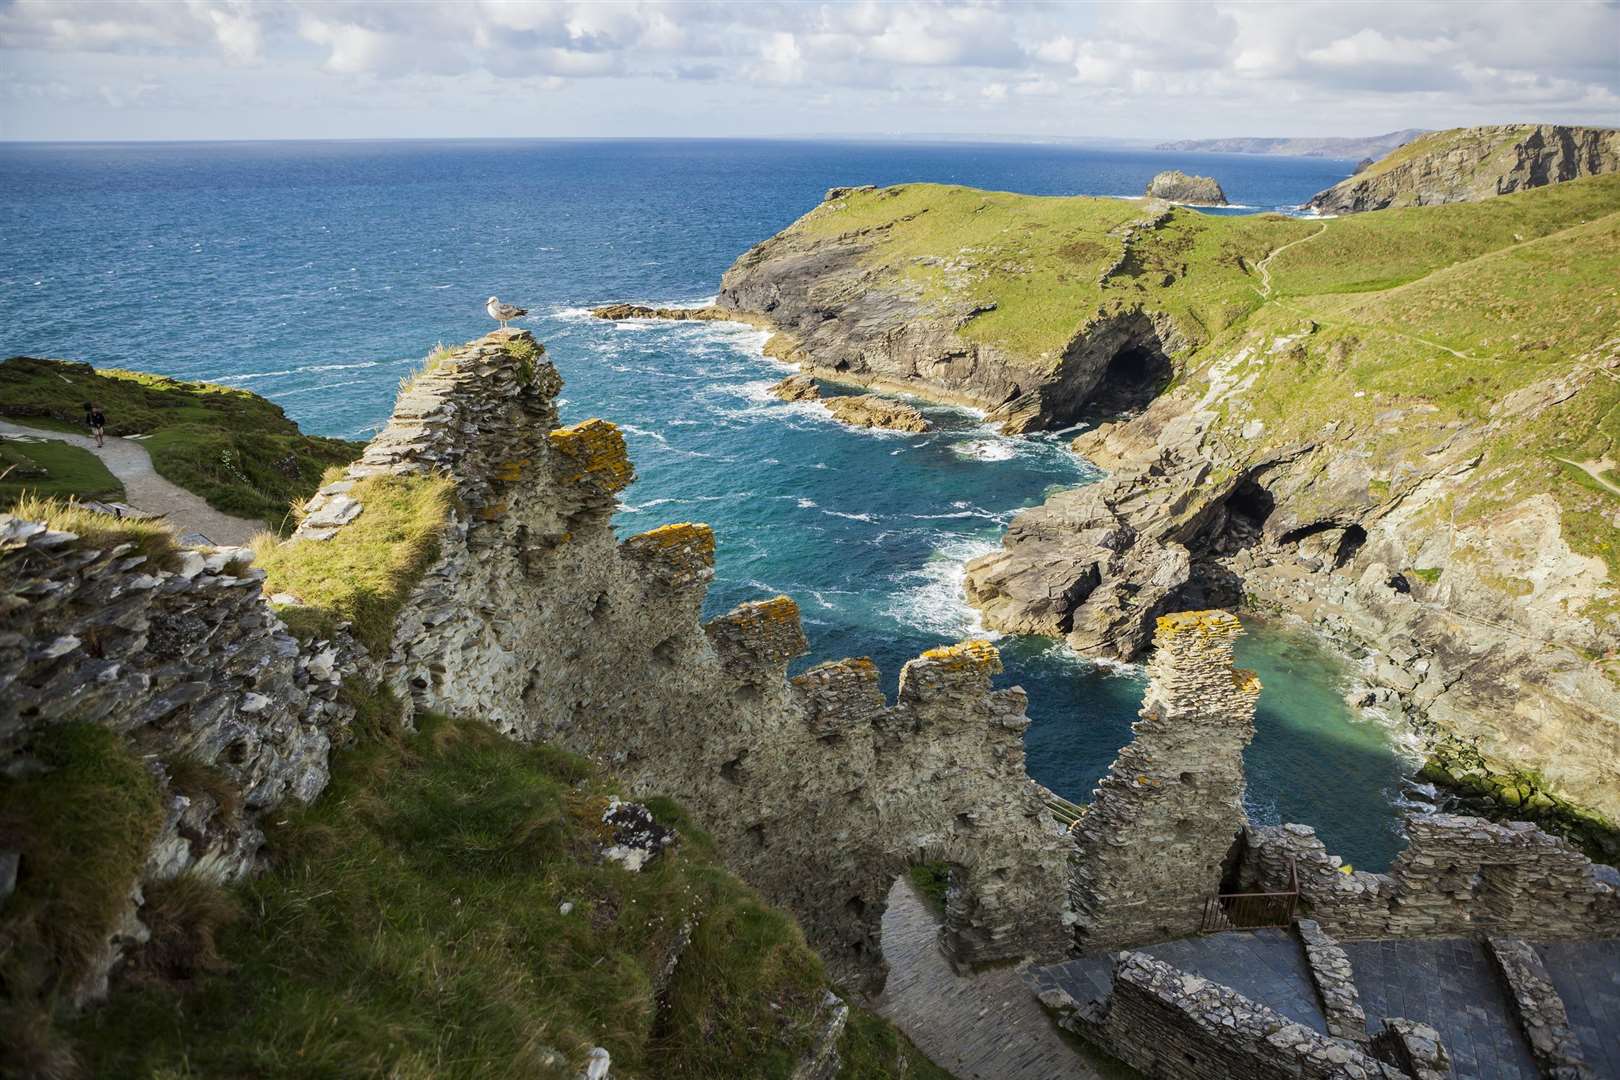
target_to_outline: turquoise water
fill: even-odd
[[[734,324],[605,323],[588,318],[585,306],[612,300],[686,304],[706,299],[734,257],[813,206],[829,185],[930,180],[1048,194],[1132,194],[1164,167],[1215,174],[1235,201],[1257,207],[1293,206],[1349,172],[1349,162],[1049,147],[841,143],[632,141],[0,146],[0,353],[57,356],[236,384],[269,396],[312,432],[363,437],[386,419],[396,384],[437,341],[460,342],[490,329],[481,304],[492,293],[532,308],[527,321],[565,377],[564,418],[600,415],[621,423],[640,472],[616,524],[625,535],[674,520],[709,521],[720,538],[710,612],[783,591],[799,600],[815,660],[870,654],[892,692],[901,664],[925,648],[981,631],[959,588],[962,562],[992,547],[1016,510],[1099,475],[1066,450],[1066,436],[999,437],[964,410],[924,407],[940,429],[923,436],[848,430],[815,406],[777,402],[764,391],[786,371],[761,356],[762,334]],[[1352,863],[1382,867],[1398,846],[1395,803],[1407,769],[1379,726],[1355,718],[1340,700],[1342,672],[1309,640],[1258,627],[1240,653],[1264,680],[1258,736],[1248,755],[1250,808],[1261,820],[1307,820]],[[1029,771],[1066,797],[1083,800],[1128,737],[1142,688],[1138,670],[1098,668],[1048,640],[1001,639],[1007,676],[1030,692]]]

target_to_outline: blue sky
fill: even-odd
[[[1599,2],[1147,3],[848,2],[826,3],[517,2],[513,0],[395,3],[218,0],[0,1],[0,139],[118,139],[508,136],[726,136],[1002,134],[1164,138],[1231,135],[1365,135],[1389,130],[1520,120],[1620,124],[1620,4]]]

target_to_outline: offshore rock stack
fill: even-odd
[[[1149,686],[1132,742],[1124,748],[1097,789],[1090,809],[1076,829],[1071,899],[1077,916],[1076,941],[1081,950],[1119,947],[1188,935],[1199,930],[1205,898],[1220,887],[1224,866],[1245,826],[1243,751],[1254,734],[1254,714],[1261,683],[1253,673],[1232,668],[1233,643],[1243,630],[1237,618],[1219,610],[1166,615],[1158,620]]]

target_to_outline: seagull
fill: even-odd
[[[489,316],[499,322],[502,329],[506,329],[508,321],[528,314],[528,310],[501,302],[496,296],[492,296],[487,301],[486,310]]]

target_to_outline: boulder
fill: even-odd
[[[918,410],[902,402],[869,394],[825,399],[824,403],[835,418],[846,424],[857,427],[875,428],[920,433],[932,430],[932,426]]]
[[[1166,170],[1155,175],[1146,188],[1146,196],[1183,204],[1216,206],[1226,204],[1227,198],[1219,183],[1211,177],[1189,175],[1178,170]]]

